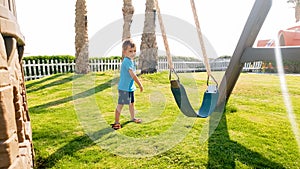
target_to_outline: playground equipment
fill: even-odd
[[[200,44],[204,59],[205,66],[207,71],[207,89],[204,93],[202,104],[198,112],[195,112],[192,107],[189,100],[184,87],[180,82],[179,78],[173,66],[172,60],[164,26],[159,6],[157,0],[155,2],[156,11],[157,9],[158,18],[162,34],[167,55],[169,67],[170,67],[170,73],[169,78],[171,85],[171,90],[176,102],[182,113],[189,117],[201,117],[205,118],[209,116],[214,110],[219,97],[218,88],[218,84],[211,73],[209,62],[201,30],[194,2],[195,1],[191,0],[191,4],[193,12],[195,22],[197,29],[198,36]],[[176,80],[172,80],[171,75],[173,71],[177,78]],[[210,77],[215,83],[215,85],[209,85]]]
[[[32,139],[31,124],[28,109],[22,64],[22,60],[25,42],[24,43],[24,38],[20,31],[16,16],[16,8],[14,0],[0,0],[0,31],[1,35],[0,40],[0,111],[0,168],[33,168],[34,164],[34,153]]]
[[[280,46],[300,46],[300,23],[299,21],[298,25],[296,25],[285,30],[280,30],[279,33],[279,40]]]
[[[272,0],[256,0],[251,11],[243,30],[228,67],[223,77],[219,87],[212,87],[208,86],[208,92],[204,96],[203,102],[201,108],[207,113],[202,117],[207,117],[209,114],[216,111],[222,113],[224,106],[227,102],[242,70],[245,62],[264,61],[271,61],[275,60],[275,52],[274,48],[254,48],[252,47],[272,5]],[[180,84],[179,79],[173,67],[169,48],[166,34],[157,0],[155,0],[156,7],[161,30],[163,38],[169,65],[170,70],[170,74],[169,78],[171,83],[171,89],[177,104],[183,114],[190,117],[201,117],[201,113],[196,113],[191,106],[185,91],[184,87]],[[284,60],[295,61],[300,61],[298,55],[300,52],[300,47],[286,48],[277,47],[281,52],[282,56]],[[194,5],[193,0],[191,0],[192,7],[199,37],[200,43],[201,45],[201,33],[199,24],[197,23],[197,19]],[[171,80],[171,73],[174,71],[178,79],[178,80]],[[210,74],[209,65],[205,64],[207,69],[208,77]],[[205,60],[207,57],[203,51],[203,44],[202,47],[202,52]],[[213,93],[215,97],[209,97],[208,93]],[[217,101],[214,100],[217,98]]]
[[[300,46],[300,22],[299,22],[293,26],[283,30],[281,30],[278,32],[279,44],[281,46]],[[268,39],[266,40],[258,40],[257,46],[260,47],[266,47],[270,46],[275,47],[275,40],[273,39]]]

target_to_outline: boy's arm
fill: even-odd
[[[133,79],[138,85],[140,89],[141,92],[143,92],[143,86],[139,79],[133,71],[134,70],[130,69],[128,70],[130,75]]]

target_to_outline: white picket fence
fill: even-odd
[[[204,63],[200,61],[173,61],[174,69],[178,72],[193,72],[206,71],[206,69]],[[210,62],[210,66],[212,71],[222,71],[226,70],[229,64],[230,60],[231,59],[218,59]],[[168,64],[167,59],[160,59],[158,63],[158,69],[159,71],[164,70],[168,70],[169,68]]]
[[[74,72],[75,70],[75,61],[70,62],[67,60],[56,60],[40,61],[36,61],[32,60],[28,62],[23,61],[24,74],[25,80],[32,80],[58,73],[63,73]],[[90,70],[94,72],[97,72],[111,70],[119,70],[120,64],[121,66],[121,61],[119,60],[109,60],[105,59],[101,60],[97,59],[91,59],[89,63]]]
[[[54,74],[59,73],[66,73],[75,71],[75,62],[70,62],[67,60],[59,60],[39,61],[35,62],[33,59],[32,62],[27,62],[23,61],[24,75],[26,81],[29,80],[37,79]],[[111,70],[119,70],[121,64],[121,60],[110,60],[102,59],[104,60],[95,59],[91,59],[89,63],[90,69],[91,71],[96,72]],[[173,61],[174,69],[178,72],[196,72],[205,71],[205,67],[202,61]],[[228,65],[229,65],[230,59],[218,59],[210,62],[211,70],[214,71],[222,71],[226,70]],[[243,71],[257,72],[261,70],[262,62],[255,62],[251,63],[245,63]],[[158,64],[158,71],[163,71],[169,69],[168,63],[166,59],[159,59]]]
[[[255,62],[248,62],[244,64],[243,71],[248,72],[260,72],[262,68],[263,62],[261,61],[257,61]]]
[[[37,79],[54,74],[59,73],[73,72],[75,69],[75,64],[76,63],[72,62],[71,63],[66,60],[57,60],[39,61],[31,60],[27,62],[23,61],[23,67],[25,80],[30,80]]]

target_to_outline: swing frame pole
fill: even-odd
[[[223,107],[228,101],[234,87],[238,79],[243,67],[243,62],[241,62],[243,54],[246,48],[252,47],[263,24],[267,16],[272,5],[272,0],[256,0],[253,6],[246,23],[237,45],[233,54],[231,60],[219,87],[220,96],[218,100],[217,107]]]

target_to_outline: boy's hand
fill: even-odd
[[[140,88],[140,92],[143,92],[143,85],[140,85],[139,88]]]
[[[131,68],[130,70],[129,68],[129,73],[130,75],[133,79],[139,86],[141,92],[143,92],[143,87],[142,83],[141,83],[136,75]]]

